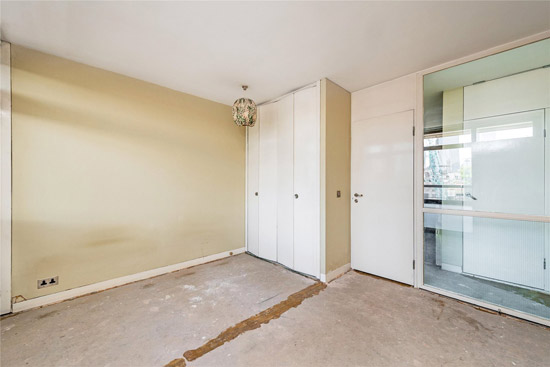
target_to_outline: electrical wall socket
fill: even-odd
[[[42,279],[37,281],[37,287],[38,289],[47,287],[60,284],[59,283],[59,276],[56,276],[54,277]]]

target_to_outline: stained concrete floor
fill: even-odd
[[[550,328],[481,311],[457,301],[352,271],[331,283],[317,295],[305,299],[302,304],[257,329],[249,331],[187,364],[192,367],[213,366],[550,366]],[[186,351],[200,346],[230,326],[278,303],[292,293],[311,285],[314,281],[245,254],[43,308],[26,312],[1,320],[1,366],[161,366],[182,355]]]
[[[225,329],[285,299],[291,294],[311,285],[314,281],[296,274],[282,267],[242,254],[207,264],[172,273],[46,307],[25,312],[1,320],[1,354],[0,359],[2,367],[21,366],[112,366],[161,366],[182,355],[186,350],[195,348]]]
[[[258,329],[247,333],[194,361],[190,366],[415,366],[513,366],[550,367],[550,328],[532,324],[524,321],[488,313],[454,300],[352,271],[334,281],[317,296],[307,299],[299,307],[290,310],[281,317]]]

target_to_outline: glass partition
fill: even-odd
[[[424,284],[489,303],[550,320],[550,270],[546,263],[550,255],[550,137],[550,38],[528,45],[429,74],[424,77]]]
[[[550,294],[545,288],[545,237],[550,224],[539,222],[510,220],[465,216],[425,213],[424,218],[424,284],[480,300],[495,305],[538,316],[542,318],[550,319]]]

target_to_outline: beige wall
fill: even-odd
[[[329,80],[325,79],[321,83],[321,121],[324,132],[324,168],[325,216],[324,220],[325,230],[325,260],[322,266],[325,273],[329,272],[350,263],[350,205],[351,201],[350,190],[351,135],[351,94],[347,91]],[[341,190],[341,197],[337,198],[337,190]]]
[[[245,130],[232,124],[231,107],[14,45],[12,49],[13,149],[13,296],[21,295],[27,299],[242,247],[244,239]],[[60,285],[37,290],[37,279],[59,275]]]
[[[464,102],[463,104],[464,96],[464,88],[460,87],[452,90],[448,90],[443,92],[442,112],[442,125],[456,125],[453,127],[457,129],[457,125],[462,125],[464,118]]]

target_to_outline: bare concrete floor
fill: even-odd
[[[300,305],[257,329],[245,332],[233,340],[187,364],[192,367],[207,366],[550,366],[550,329],[511,318],[491,314],[447,298],[350,271],[316,295],[306,299]],[[2,320],[1,366],[161,366],[182,355],[187,350],[197,348],[229,327],[284,300],[288,296],[310,285],[314,282],[280,267],[246,255],[238,256],[174,273],[55,305],[22,313]]]
[[[228,366],[479,366],[483,367],[496,366],[550,366],[550,329],[518,320],[488,313],[447,298],[352,271],[334,281],[317,296],[305,300],[298,308],[290,310],[281,317],[258,329],[247,333],[194,361],[192,367],[221,365]]]
[[[311,285],[314,281],[296,274],[281,267],[243,254],[98,293],[38,309],[28,311],[1,320],[1,367],[38,366],[42,367],[59,366],[161,366],[182,355],[187,350],[199,346],[225,329],[285,299],[291,294]]]

